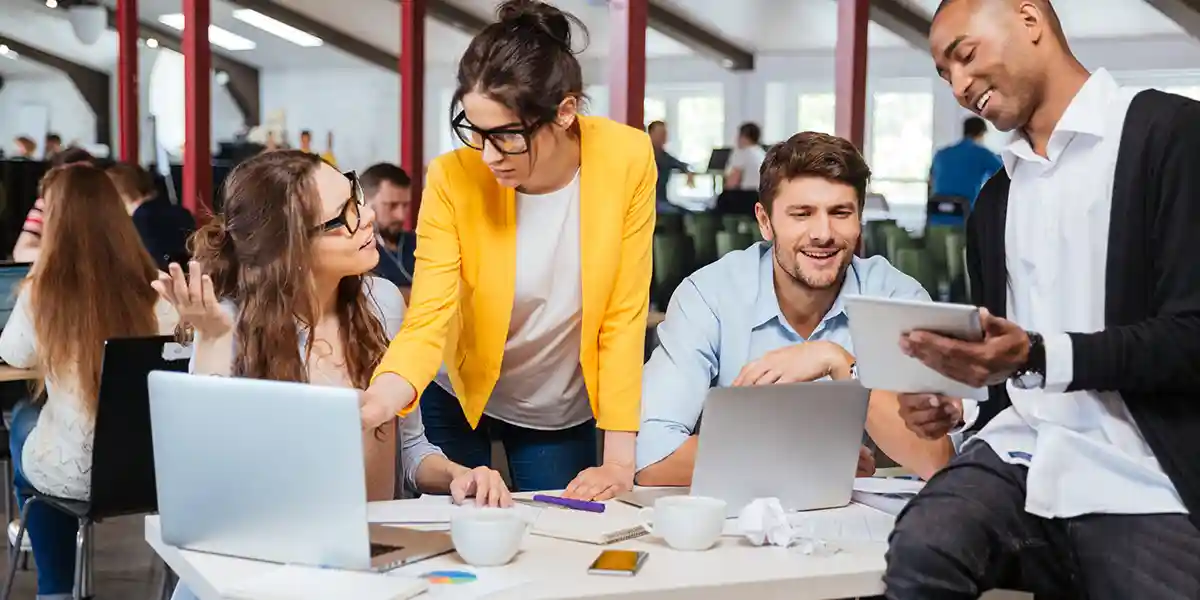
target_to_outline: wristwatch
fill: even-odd
[[[1042,336],[1035,332],[1026,332],[1029,339],[1029,346],[1027,360],[1011,377],[1014,387],[1024,390],[1041,389],[1045,386],[1046,358],[1044,340]]]

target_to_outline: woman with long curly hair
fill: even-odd
[[[225,182],[223,213],[197,232],[188,275],[175,263],[151,285],[178,309],[182,321],[194,330],[193,372],[198,373],[364,388],[404,317],[405,304],[399,290],[387,280],[366,275],[378,262],[372,210],[365,203],[354,173],[342,174],[316,156],[300,151],[264,153],[237,166]],[[511,500],[499,474],[489,469],[469,469],[453,463],[426,440],[418,413],[413,413],[401,426],[402,477],[410,489],[438,493],[450,492],[458,501],[473,495],[479,503],[506,504]],[[363,432],[369,500],[382,500],[394,497],[396,443],[395,428],[374,425]]]

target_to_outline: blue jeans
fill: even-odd
[[[37,572],[38,595],[71,594],[74,586],[75,551],[78,523],[77,519],[39,502],[31,505],[25,519],[26,533],[32,545]],[[42,407],[23,401],[14,408],[10,438],[10,448],[15,472],[14,485],[17,490],[33,489],[24,476],[22,466],[22,450],[29,435],[36,425]],[[18,507],[23,509],[27,498],[18,493]]]
[[[484,415],[476,429],[470,427],[458,399],[435,382],[427,387],[419,402],[427,437],[453,461],[469,468],[492,465],[492,442],[499,441],[505,449],[512,484],[517,492],[564,489],[582,471],[598,464],[597,430],[593,419],[569,429],[550,431],[524,428]]]

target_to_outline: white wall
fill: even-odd
[[[96,118],[72,82],[65,76],[57,73],[27,77],[8,76],[0,92],[0,142],[7,152],[12,152],[12,139],[21,135],[34,135],[42,126],[21,122],[22,106],[35,105],[44,107],[49,119],[48,131],[58,133],[66,143],[77,141],[82,144],[93,144],[96,137]],[[37,139],[40,153],[44,139]]]
[[[34,130],[30,124],[20,122],[23,106],[32,104],[45,107],[49,117],[49,131],[58,133],[67,144],[91,145],[96,143],[95,116],[72,82],[64,75],[54,73],[42,75],[6,77],[4,86],[0,90],[0,142],[8,151],[13,138],[19,135],[28,135]],[[140,109],[140,156],[143,163],[155,160],[148,99],[154,65],[162,52],[142,47],[139,58],[140,66],[139,89]],[[217,142],[231,138],[244,126],[244,118],[227,89],[214,81],[212,85],[212,137],[215,150]],[[112,155],[119,151],[118,91],[114,76],[110,92],[113,112],[112,125]],[[182,95],[182,83],[178,83],[178,93]]]
[[[335,134],[334,153],[342,169],[363,169],[378,161],[397,161],[399,152],[399,77],[377,68],[364,67],[360,69],[335,69],[304,71],[264,71],[261,77],[263,115],[282,110],[285,114],[288,143],[298,146],[300,131],[307,129],[313,132],[315,148],[324,151],[326,133],[331,131]]]

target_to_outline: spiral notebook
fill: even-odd
[[[541,536],[599,545],[605,545],[642,536],[647,533],[642,525],[637,509],[618,502],[607,502],[605,513],[595,513],[570,509],[550,508],[542,509],[534,522],[532,533]]]

